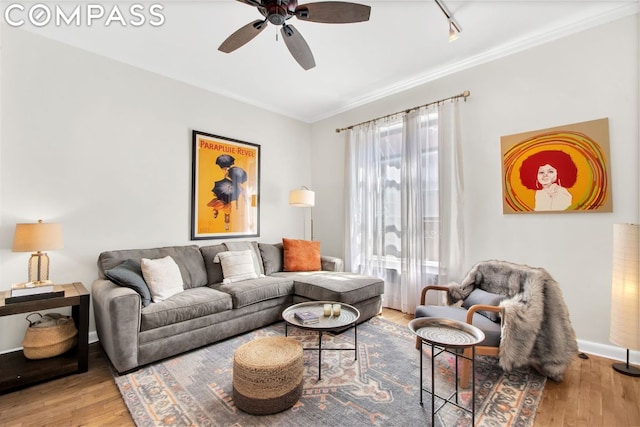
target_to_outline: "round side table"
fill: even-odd
[[[434,425],[435,414],[448,403],[452,404],[465,411],[471,413],[472,425],[475,425],[475,346],[485,339],[484,333],[476,327],[467,323],[443,318],[417,318],[409,322],[409,329],[420,338],[420,404],[423,405],[423,390],[430,394],[431,394],[431,425]],[[455,355],[455,392],[449,397],[439,396],[435,391],[435,358],[442,353],[449,353]],[[458,399],[458,361],[459,357],[470,361],[472,374],[471,385],[471,409],[461,405]],[[431,346],[431,387],[429,391],[423,389],[423,343]],[[471,358],[464,356],[461,352],[467,348],[471,348]],[[436,397],[444,401],[441,406],[436,409],[435,404]]]

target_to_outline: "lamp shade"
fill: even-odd
[[[297,189],[291,191],[289,197],[289,203],[291,206],[302,207],[313,207],[315,204],[315,192],[307,189]]]
[[[640,225],[634,224],[614,224],[613,247],[613,261],[611,307],[610,342],[626,349],[640,350]]]
[[[43,223],[41,220],[37,223],[18,223],[16,226],[12,250],[14,252],[31,252],[61,249],[64,247],[61,225],[54,223]]]

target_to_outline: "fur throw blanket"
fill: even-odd
[[[499,351],[499,364],[506,372],[529,364],[542,374],[556,381],[562,381],[565,369],[578,352],[576,337],[570,322],[569,313],[559,285],[546,270],[502,261],[490,260],[475,264],[460,284],[454,283],[449,284],[448,303],[453,304],[465,298],[477,287],[492,293],[507,296],[500,304],[502,310],[501,339]]]

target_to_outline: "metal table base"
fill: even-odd
[[[423,390],[432,395],[431,404],[431,419],[432,427],[435,420],[435,414],[447,404],[452,404],[464,411],[471,413],[472,425],[475,425],[475,346],[484,341],[485,337],[484,333],[473,325],[455,320],[443,318],[432,318],[422,317],[409,321],[409,329],[420,339],[420,404],[423,405]],[[455,355],[455,391],[447,397],[438,395],[435,391],[435,358],[443,353],[449,353]],[[458,379],[459,375],[459,357],[471,363],[471,409],[460,404],[459,399]],[[425,342],[431,349],[431,390],[425,390],[423,386],[423,370],[424,346]],[[435,404],[436,397],[444,401],[437,409]],[[471,357],[466,356],[464,352],[471,349]]]
[[[431,389],[426,391],[423,387],[423,360],[424,356],[423,349],[423,345],[425,341],[421,338],[420,343],[420,404],[423,405],[423,390],[431,395],[431,426],[434,426],[435,414],[448,403],[452,404],[461,409],[471,414],[472,422],[473,427],[475,424],[475,345],[470,346],[473,353],[470,358],[463,355],[457,352],[450,351],[443,347],[438,346],[432,342],[426,342],[431,349]],[[449,353],[455,355],[455,391],[447,397],[441,396],[435,393],[435,358],[442,353]],[[458,399],[458,379],[459,373],[458,362],[458,358],[462,358],[470,361],[472,377],[471,380],[471,410],[461,405]],[[436,397],[444,401],[436,410],[435,404]]]
[[[358,359],[357,329],[357,324],[354,323],[353,325],[354,331],[354,348],[328,348],[322,346],[322,342],[323,330],[317,330],[319,338],[318,339],[318,347],[303,347],[303,350],[318,350],[318,381],[322,380],[321,379],[322,353],[323,350],[344,351],[354,351],[355,355],[354,361]],[[285,322],[285,336],[288,336],[288,330],[289,324]],[[299,327],[295,325],[291,325],[294,327]],[[348,326],[351,327],[351,325]]]

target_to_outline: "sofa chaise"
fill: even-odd
[[[342,259],[321,255],[318,271],[284,271],[284,244],[269,244],[254,242],[235,242],[201,247],[194,245],[141,249],[108,251],[100,254],[98,261],[99,278],[92,283],[92,298],[97,332],[101,345],[118,373],[130,372],[141,366],[234,336],[281,320],[282,311],[293,303],[313,300],[330,300],[353,305],[361,312],[360,323],[380,313],[384,283],[378,278],[343,271]],[[160,259],[170,257],[177,264],[183,285],[177,293],[157,302],[150,302],[147,296],[120,280],[114,273],[129,265],[139,266],[141,262]],[[252,256],[259,273],[255,278],[229,282],[225,277],[219,257],[233,252],[240,253],[237,249],[243,249]]]

